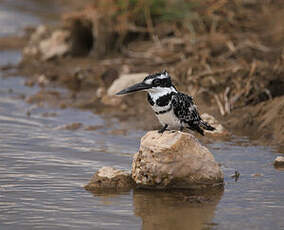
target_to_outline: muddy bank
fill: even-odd
[[[279,152],[284,152],[284,121],[283,123],[284,115],[284,95],[267,101],[262,102],[256,105],[250,105],[243,108],[237,110],[233,113],[229,115],[225,123],[228,126],[236,127],[235,132],[240,135],[245,134],[249,136],[256,142],[270,145],[274,144],[278,145]]]
[[[124,19],[128,22],[117,20],[111,20],[113,11],[103,16],[107,6],[98,4],[88,6],[84,9],[75,11],[64,15],[61,23],[55,28],[46,27],[45,31],[38,40],[32,41],[32,37],[35,33],[31,31],[26,47],[49,47],[48,40],[53,47],[64,45],[63,52],[54,54],[43,58],[41,50],[29,49],[36,52],[25,53],[22,61],[17,68],[19,74],[27,76],[26,85],[38,84],[42,86],[42,90],[26,101],[33,103],[49,103],[62,108],[71,107],[86,109],[109,116],[115,116],[130,126],[148,129],[158,128],[158,124],[146,102],[145,94],[136,94],[130,97],[117,98],[107,95],[107,91],[114,80],[124,73],[155,72],[166,69],[170,72],[177,87],[182,91],[193,95],[202,113],[207,112],[214,115],[226,126],[228,130],[241,135],[247,135],[262,143],[283,146],[283,114],[284,62],[283,49],[284,39],[283,34],[284,8],[282,3],[270,1],[232,1],[219,5],[211,2],[193,7],[192,10],[197,16],[187,22],[192,25],[193,31],[184,26],[184,19],[164,22],[159,21],[156,15],[150,15],[145,19],[151,19],[152,23],[146,20],[144,25],[141,21],[134,21],[130,26],[131,17]],[[64,93],[51,87],[59,86],[69,89]],[[143,120],[136,121],[139,116],[143,116]],[[113,27],[106,27],[112,23]],[[43,40],[45,45],[40,45]]]

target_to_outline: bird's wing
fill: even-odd
[[[172,101],[173,110],[175,114],[181,121],[186,123],[190,125],[190,126],[194,125],[198,125],[201,119],[196,106],[193,101],[193,99],[192,97],[182,93],[178,93],[173,96]]]

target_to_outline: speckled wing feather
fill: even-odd
[[[175,114],[182,122],[186,123],[190,126],[194,126],[199,125],[201,119],[196,107],[196,106],[193,101],[193,99],[192,97],[182,93],[177,92],[173,97],[172,102],[173,109]]]

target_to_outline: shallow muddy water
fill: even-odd
[[[0,73],[0,229],[129,229],[225,229],[284,229],[284,172],[274,168],[272,164],[278,153],[273,148],[253,145],[246,137],[234,137],[228,142],[217,141],[206,146],[211,150],[215,157],[223,166],[226,182],[224,192],[210,197],[208,202],[195,202],[190,199],[190,194],[179,192],[132,191],[118,194],[93,194],[84,190],[83,186],[88,183],[94,172],[102,166],[111,166],[124,169],[130,169],[132,155],[138,150],[140,138],[146,132],[141,130],[129,130],[126,135],[114,135],[112,131],[121,128],[118,121],[106,119],[88,112],[70,109],[58,110],[44,106],[40,107],[24,103],[23,95],[28,96],[39,89],[25,87],[23,77],[2,78]],[[0,65],[18,63],[21,54],[17,51],[0,51]],[[69,130],[61,127],[75,122],[83,123],[83,127],[77,130]],[[236,183],[231,176],[237,168],[241,175]],[[88,126],[98,126],[96,130],[90,131],[84,130]],[[33,23],[41,20],[34,16]],[[13,13],[15,8],[5,13]],[[31,4],[35,1],[24,1]]]

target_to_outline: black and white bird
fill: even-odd
[[[198,132],[202,135],[204,135],[203,129],[208,130],[215,130],[215,128],[209,125],[209,124],[202,120],[198,112],[195,104],[192,97],[177,91],[176,87],[172,83],[171,78],[167,71],[162,72],[149,75],[141,82],[127,88],[117,93],[116,95],[121,95],[143,90],[148,92],[148,101],[155,113],[159,121],[163,126],[159,132],[162,133],[167,129],[174,130],[178,129],[182,131],[185,127]]]

